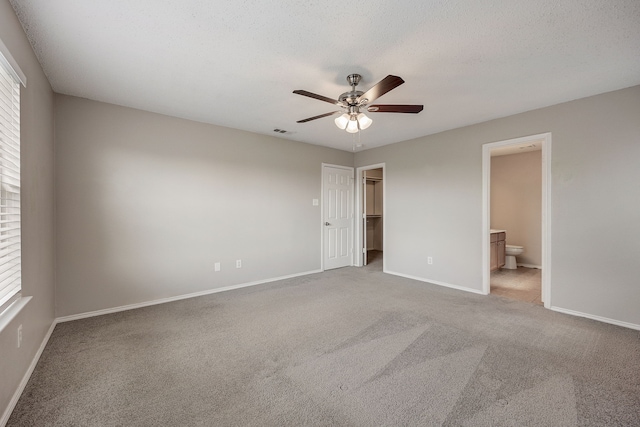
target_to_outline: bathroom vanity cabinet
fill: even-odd
[[[505,231],[492,230],[490,236],[490,270],[494,271],[501,268],[505,265],[506,233]]]

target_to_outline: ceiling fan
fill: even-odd
[[[351,91],[341,94],[337,100],[303,90],[294,90],[293,93],[313,98],[339,106],[340,110],[327,113],[297,121],[297,123],[303,123],[337,114],[343,113],[334,121],[339,128],[351,133],[355,133],[370,126],[373,121],[363,113],[365,112],[406,113],[416,114],[423,110],[423,105],[369,104],[376,99],[404,83],[403,79],[397,76],[389,75],[364,93],[356,88],[362,78],[360,74],[350,74],[346,79],[351,86]]]

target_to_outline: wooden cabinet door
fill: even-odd
[[[504,267],[505,263],[505,252],[506,248],[505,243],[507,243],[503,240],[497,242],[497,268],[501,268]]]
[[[495,271],[498,267],[498,247],[497,242],[491,242],[490,249],[490,271]]]

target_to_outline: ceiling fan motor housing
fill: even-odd
[[[359,97],[365,93],[361,91],[352,90],[354,91],[346,92],[340,95],[339,100],[340,101],[346,104],[346,106],[353,106],[360,105],[361,103]]]

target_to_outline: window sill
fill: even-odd
[[[22,310],[33,297],[29,296],[27,297],[22,297],[17,300],[4,311],[0,316],[0,334],[11,322]]]

